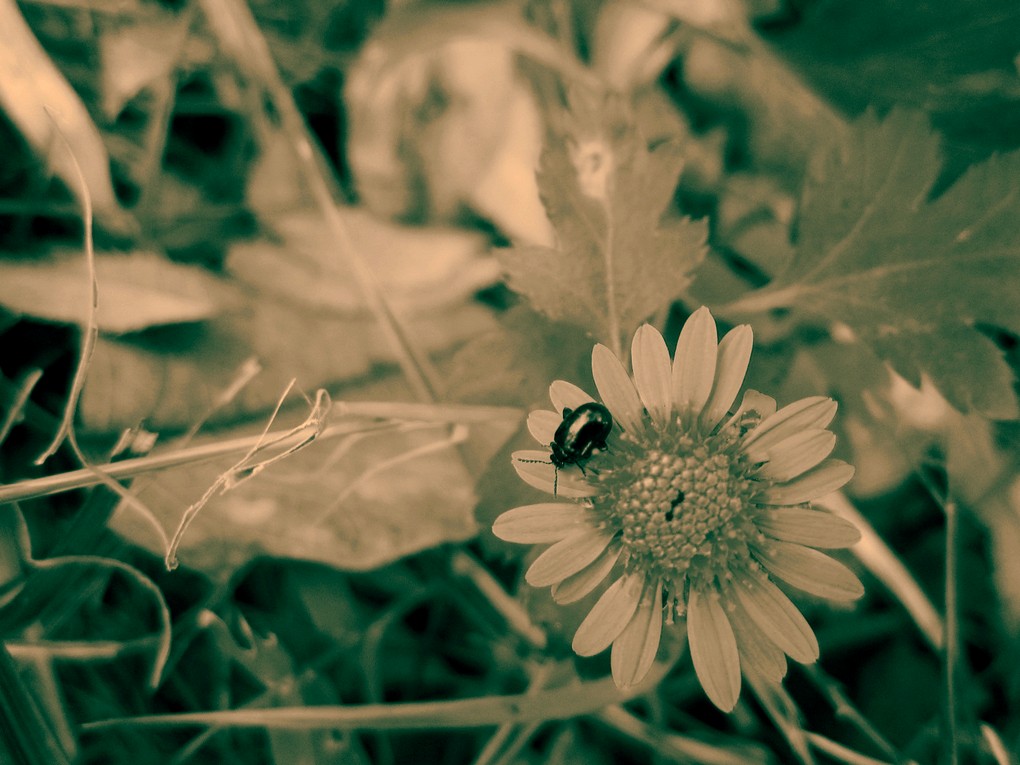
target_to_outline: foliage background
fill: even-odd
[[[1009,0],[933,2],[818,0],[529,2],[317,2],[0,0],[0,499],[1,754],[13,763],[200,762],[292,763],[429,762],[1010,762],[1020,750],[1017,638],[1020,616],[1020,496],[1015,379],[1020,312],[1020,10]],[[494,515],[535,498],[512,474],[507,454],[528,440],[521,419],[557,377],[592,388],[587,360],[593,340],[624,348],[637,324],[651,319],[674,341],[685,315],[704,303],[725,323],[751,322],[757,341],[748,384],[783,401],[823,393],[840,401],[841,454],[859,469],[848,493],[876,533],[854,558],[868,596],[846,613],[806,605],[823,649],[820,666],[794,670],[781,694],[748,696],[726,717],[705,701],[679,646],[664,648],[658,682],[629,699],[605,681],[607,661],[572,657],[568,640],[583,611],[554,608],[547,594],[519,587],[520,556],[486,531]],[[600,212],[579,189],[577,147],[610,164],[613,186]],[[193,724],[144,725],[139,716],[234,711]],[[71,411],[77,436],[36,465]],[[611,220],[613,253],[582,221]]]

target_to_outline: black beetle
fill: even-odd
[[[613,427],[613,417],[604,405],[589,401],[572,410],[568,408],[563,410],[563,419],[555,432],[553,440],[550,446],[551,452],[550,459],[553,465],[560,469],[570,464],[575,464],[583,470],[583,463],[590,459],[597,450],[605,449],[607,439]]]
[[[550,463],[555,467],[554,482],[554,496],[557,492],[558,470],[571,464],[577,465],[584,474],[584,465],[597,451],[607,448],[607,439],[613,428],[613,417],[604,405],[594,402],[587,402],[574,409],[564,408],[563,418],[556,430],[550,446]],[[536,460],[520,460],[524,462],[539,462]]]

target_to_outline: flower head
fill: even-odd
[[[596,344],[591,358],[595,383],[614,424],[604,448],[575,464],[553,466],[548,450],[564,417],[592,397],[564,380],[554,382],[549,390],[554,410],[533,411],[527,420],[530,432],[547,449],[514,453],[514,467],[525,482],[554,494],[557,501],[515,508],[497,517],[492,531],[505,541],[551,545],[532,563],[524,578],[535,587],[551,586],[555,601],[573,603],[609,582],[573,637],[574,652],[588,657],[612,646],[611,663],[615,683],[624,687],[641,681],[655,658],[664,622],[684,617],[694,669],[709,698],[723,710],[733,709],[740,691],[741,671],[778,682],[786,673],[786,656],[807,664],[818,658],[818,645],[811,627],[774,580],[780,580],[814,596],[844,601],[860,597],[864,588],[852,571],[817,549],[848,547],[860,538],[854,525],[807,503],[843,486],[854,475],[851,465],[829,458],[836,436],[826,429],[836,413],[836,402],[824,397],[807,397],[778,410],[772,398],[749,390],[732,413],[752,351],[751,327],[737,326],[718,343],[715,321],[706,307],[691,315],[681,333],[673,361],[660,333],[647,324],[638,329],[632,344],[633,379],[610,349]]]

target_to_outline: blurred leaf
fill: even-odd
[[[514,15],[511,5],[491,6],[482,15],[473,7],[415,6],[409,15],[397,10],[379,28],[349,72],[344,85],[349,124],[346,146],[360,196],[369,207],[382,214],[436,219],[454,217],[467,203],[494,221],[506,234],[542,244],[551,238],[551,230],[540,202],[533,172],[541,147],[543,125],[533,94],[518,73],[514,40],[518,34],[537,41],[543,37]],[[451,19],[464,25],[464,33],[452,36],[448,24]]]
[[[99,329],[111,333],[134,332],[156,326],[201,321],[223,313],[236,305],[240,295],[231,285],[200,268],[174,263],[154,253],[137,252],[129,254],[100,253],[94,258],[99,292],[99,309],[95,315]],[[90,282],[84,257],[77,253],[57,255],[45,260],[5,260],[0,263],[0,304],[11,312],[49,321],[85,325],[90,301]]]
[[[1020,332],[1020,231],[1015,224],[1020,211],[1020,153],[996,157],[974,167],[935,200],[928,199],[939,172],[939,141],[920,116],[896,111],[882,122],[869,115],[856,122],[848,138],[820,156],[803,192],[796,254],[789,268],[765,288],[733,303],[734,308],[756,311],[788,307],[843,325],[917,387],[925,373],[954,405],[965,411],[973,409],[992,417],[1011,418],[1018,413],[1011,372],[997,346],[975,327],[981,322]]]
[[[740,30],[735,39],[721,39],[715,34],[696,35],[683,57],[684,85],[709,102],[718,103],[730,114],[734,135],[747,144],[747,157],[754,165],[783,171],[787,179],[799,181],[806,160],[818,145],[826,143],[847,129],[845,121],[816,91],[806,85],[800,77],[750,30]],[[736,5],[729,3],[684,3],[691,6]]]
[[[456,39],[474,38],[488,41],[553,67],[563,78],[593,84],[594,78],[566,46],[527,22],[519,4],[513,0],[495,0],[460,4],[424,3],[395,8],[374,29],[372,39],[365,46],[376,50],[371,55],[386,63],[376,71],[384,71],[406,57],[434,50]]]
[[[611,87],[622,92],[655,80],[676,52],[667,36],[671,18],[666,13],[639,3],[614,0],[601,4],[590,42],[592,66]]]
[[[198,419],[233,382],[241,365],[254,355],[263,369],[230,403],[216,412],[214,422],[271,409],[290,380],[296,378],[299,390],[309,391],[322,385],[365,378],[376,366],[394,362],[386,340],[373,321],[365,316],[348,317],[332,315],[254,294],[250,302],[239,312],[213,320],[177,342],[123,341],[99,338],[79,407],[79,417],[88,428],[105,432],[115,431],[144,419],[150,429],[185,429]],[[427,351],[444,349],[483,329],[491,320],[487,310],[471,304],[430,311],[414,319],[415,340]],[[391,381],[391,396],[407,395],[398,381]]]
[[[135,21],[104,31],[98,40],[101,64],[102,108],[106,117],[112,121],[118,116],[126,104],[147,86],[159,80],[169,78],[176,68],[186,41],[192,14],[184,13],[177,17],[160,11],[149,18],[139,18]]]
[[[557,248],[524,246],[496,250],[511,287],[527,297],[534,307],[551,318],[581,326],[612,348],[618,348],[622,338],[629,337],[640,322],[676,298],[691,280],[689,274],[705,258],[707,230],[705,221],[661,220],[673,196],[681,166],[680,151],[670,142],[649,151],[640,136],[619,125],[599,126],[594,118],[583,125],[573,139],[550,142],[544,151],[538,178],[543,201],[557,235]]]
[[[547,405],[547,390],[554,379],[565,379],[592,388],[590,357],[592,342],[581,330],[571,325],[553,323],[524,306],[516,306],[498,316],[498,324],[468,341],[454,356],[450,373],[452,398],[459,401],[500,405],[530,406],[540,402],[542,406]]]
[[[123,230],[130,226],[128,214],[122,209],[114,191],[110,174],[109,157],[98,130],[81,99],[51,60],[26,23],[15,0],[0,0],[0,103],[0,107],[35,152],[43,165],[49,166],[80,201],[83,193],[76,166],[80,168],[95,211],[102,221],[112,228]]]
[[[498,268],[491,258],[483,256],[487,239],[479,233],[448,227],[412,227],[386,222],[358,208],[345,208],[342,213],[355,247],[371,266],[392,306],[407,313],[455,304],[498,280]],[[232,245],[225,266],[238,280],[269,297],[285,300],[308,311],[322,310],[342,314],[368,315],[355,281],[336,253],[337,246],[317,212],[303,211],[272,218],[278,241],[263,239]]]
[[[946,468],[951,492],[968,506],[987,528],[990,537],[994,577],[1003,609],[1003,616],[1014,635],[1020,633],[1020,483],[1009,460],[995,445],[991,423],[977,416],[964,416],[949,410],[946,425]]]
[[[72,755],[73,746],[67,746],[54,728],[59,726],[62,732],[68,728],[67,720],[61,719],[57,722],[48,715],[50,711],[44,699],[39,699],[45,690],[35,681],[40,670],[35,666],[19,666],[10,656],[6,647],[0,645],[0,730],[0,761],[14,765],[69,765],[75,759]]]
[[[171,337],[150,335],[127,342],[99,338],[80,406],[80,418],[91,428],[109,432],[145,419],[151,428],[187,428],[228,387],[239,366],[254,355],[264,369],[232,402],[216,414],[220,419],[270,409],[292,377],[303,390],[363,377],[378,364],[393,363],[394,357],[385,337],[368,314],[316,216],[302,213],[279,219],[282,242],[262,240],[234,245],[227,266],[248,288],[248,298],[238,310]],[[379,223],[353,211],[347,218],[355,244],[375,266],[383,290],[412,323],[415,342],[428,351],[447,349],[490,327],[490,313],[471,299],[472,292],[496,278],[494,262],[480,255],[483,238],[451,229],[416,229]]]
[[[459,426],[420,424],[317,441],[224,494],[213,497],[191,524],[181,543],[181,561],[208,573],[235,567],[256,554],[265,554],[321,562],[347,570],[369,570],[430,546],[469,538],[475,534],[473,479],[461,460],[458,448],[487,457],[516,427],[516,421]],[[163,472],[152,481],[144,480],[135,485],[139,497],[168,530],[176,527],[184,510],[234,462],[229,459]],[[121,506],[111,520],[111,527],[136,543],[163,554],[161,543],[139,515]],[[250,427],[215,434],[216,441],[259,432]]]
[[[12,596],[22,586],[30,568],[31,548],[27,529],[20,512],[13,504],[0,507],[0,606],[5,605]]]

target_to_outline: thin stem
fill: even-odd
[[[959,765],[959,756],[957,694],[956,682],[959,657],[959,633],[957,576],[958,562],[958,537],[959,529],[958,508],[953,500],[947,498],[943,504],[946,518],[945,561],[945,611],[944,644],[944,713],[947,734],[944,738],[945,758],[950,765]]]
[[[610,347],[617,358],[624,359],[618,308],[616,298],[614,264],[615,255],[614,248],[614,232],[615,228],[612,214],[606,204],[606,213],[607,227],[604,252],[606,279],[606,304],[609,326],[609,333]]]
[[[0,504],[44,496],[92,486],[102,482],[95,470],[112,479],[124,479],[151,472],[246,453],[259,443],[262,436],[256,434],[169,451],[44,477],[22,481],[0,487]],[[483,423],[499,419],[520,417],[520,411],[511,407],[403,404],[362,402],[335,402],[338,415],[348,414],[373,418],[380,421],[370,422],[360,419],[339,422],[326,428],[319,436],[319,440],[345,437],[354,434],[399,427],[397,420],[428,422]],[[287,435],[289,431],[279,431],[267,435],[265,439],[282,450],[303,440],[301,433]]]
[[[888,762],[869,757],[834,741],[820,734],[812,732],[807,732],[806,737],[810,745],[834,759],[847,765],[889,765]]]
[[[41,378],[43,373],[40,369],[33,369],[23,377],[13,400],[8,407],[6,415],[0,426],[0,445],[4,442],[15,425],[19,423],[25,406],[35,386]]]
[[[835,492],[816,503],[830,509],[838,515],[854,523],[862,534],[861,540],[850,549],[862,564],[899,600],[931,647],[938,651],[942,650],[944,631],[943,619],[915,579],[899,558],[843,492]]]
[[[150,689],[157,689],[170,655],[172,624],[170,611],[162,592],[156,584],[134,567],[115,559],[89,555],[73,555],[31,562],[35,568],[52,570],[70,565],[116,570],[128,578],[152,596],[157,605],[157,616],[159,624],[156,640],[157,648],[149,678]]]
[[[665,732],[638,718],[622,706],[615,705],[602,710],[595,715],[598,720],[620,734],[649,748],[657,756],[683,763],[696,763],[700,765],[760,765],[770,760],[764,750],[750,745],[721,746],[672,732]]]
[[[101,720],[83,724],[83,730],[96,731],[119,727],[182,727],[219,725],[234,728],[263,728],[269,730],[432,730],[483,727],[505,724],[524,724],[537,721],[562,720],[593,713],[610,705],[621,703],[646,693],[662,679],[668,666],[657,663],[643,683],[624,689],[617,688],[610,677],[532,693],[420,702],[332,706],[284,707],[261,710],[235,710],[138,716]]]
[[[515,633],[533,647],[539,649],[545,648],[547,644],[547,637],[543,630],[534,624],[525,608],[506,592],[490,571],[465,550],[457,550],[451,558],[450,563],[453,572],[470,580],[477,590],[487,598],[491,606],[500,614]]]
[[[82,204],[83,242],[90,290],[79,358],[72,384],[64,410],[60,426],[48,448],[34,461],[39,466],[57,451],[64,439],[73,433],[74,419],[77,406],[86,378],[98,337],[98,324],[96,318],[99,305],[99,291],[96,273],[93,234],[93,208],[92,197],[83,172],[67,138],[47,108],[47,114],[51,119],[54,131],[63,147],[67,151],[79,185]]]
[[[473,765],[504,765],[517,761],[519,753],[537,731],[541,723],[533,722],[522,726],[507,724],[501,725],[488,741],[476,758]],[[545,664],[534,668],[529,686],[529,691],[536,692],[542,689],[548,680],[551,673],[551,665]]]
[[[894,762],[899,760],[896,750],[890,743],[853,704],[843,691],[839,684],[816,665],[805,665],[804,670],[815,683],[818,688],[828,697],[836,717],[844,720],[852,725],[875,746],[882,750],[883,755]]]

